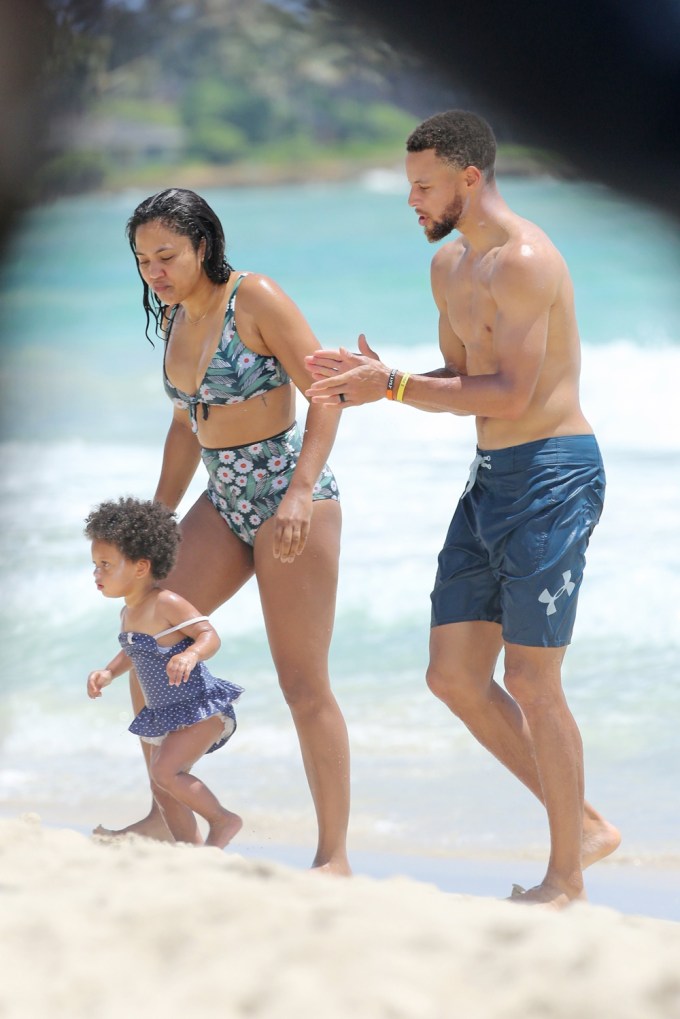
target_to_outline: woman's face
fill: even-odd
[[[139,226],[135,234],[135,251],[140,272],[145,282],[164,304],[175,305],[188,298],[202,280],[206,278],[202,265],[206,242],[202,240],[196,252],[189,238],[173,231],[159,221],[153,221]]]

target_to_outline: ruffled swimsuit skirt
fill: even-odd
[[[235,731],[236,721],[233,705],[244,690],[239,686],[212,676],[204,662],[198,662],[186,681],[177,686],[170,684],[166,669],[168,659],[191,646],[193,640],[188,637],[169,647],[159,647],[153,635],[134,632],[124,632],[118,635],[121,648],[130,658],[135,666],[146,703],[129,727],[130,731],[150,743],[159,744],[168,733],[190,726],[217,714],[224,720],[224,730],[220,739],[211,746],[207,752],[212,752],[223,746]]]

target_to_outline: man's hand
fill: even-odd
[[[385,396],[389,370],[380,360],[377,353],[370,348],[362,333],[358,338],[359,353],[350,352],[344,348],[337,350],[319,350],[305,358],[307,368],[315,381],[306,394],[312,402],[333,406],[359,405],[376,401]]]

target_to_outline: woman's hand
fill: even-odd
[[[169,680],[169,685],[178,686],[187,681],[191,673],[199,661],[199,655],[192,648],[188,648],[183,651],[171,657],[167,665],[166,670]]]
[[[275,526],[273,541],[273,555],[284,563],[291,563],[295,561],[295,557],[303,552],[307,541],[312,515],[312,501],[311,494],[302,495],[291,488],[281,500],[274,518]]]
[[[100,697],[102,689],[107,686],[112,682],[114,677],[110,669],[94,670],[89,674],[87,682],[87,695],[92,699]]]

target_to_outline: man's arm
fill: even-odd
[[[550,309],[555,298],[559,276],[554,258],[525,244],[520,252],[505,257],[495,271],[491,289],[497,309],[492,336],[496,367],[494,372],[482,375],[410,375],[402,394],[402,402],[423,410],[516,420],[525,413],[533,395],[544,358]],[[359,405],[385,397],[390,370],[380,362],[369,363],[364,359],[362,364],[342,373],[331,373],[315,382],[308,394],[314,402],[337,404],[340,392],[345,396],[345,405]]]

